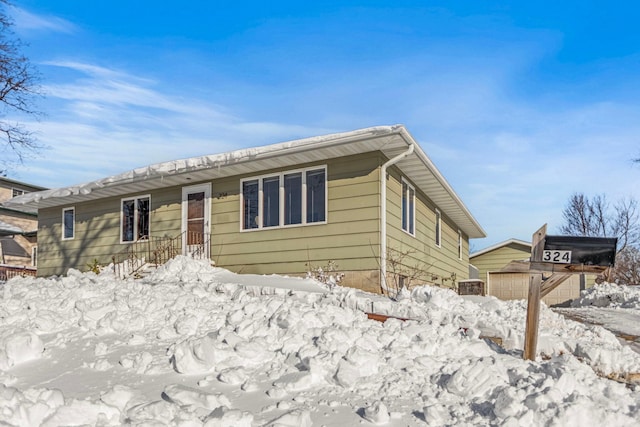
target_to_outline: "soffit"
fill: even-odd
[[[441,211],[459,226],[461,230],[471,238],[485,237],[484,231],[427,156],[402,125],[369,128],[345,133],[304,139],[253,149],[240,150],[219,155],[207,156],[154,165],[93,182],[61,189],[40,192],[18,197],[16,201],[24,200],[22,208],[38,209],[69,205],[109,197],[116,197],[170,187],[187,185],[232,176],[258,174],[266,170],[288,168],[304,163],[309,163],[374,151],[380,151],[388,158],[392,158],[406,151],[410,144],[415,144],[415,151],[395,164],[401,172],[435,203]],[[15,208],[21,209],[16,203]]]

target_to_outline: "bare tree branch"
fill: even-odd
[[[560,228],[562,234],[569,235],[593,237],[618,237],[618,243],[615,268],[611,272],[612,276],[608,279],[620,284],[637,283],[636,276],[640,268],[640,258],[638,254],[640,250],[640,209],[637,200],[631,198],[620,200],[612,208],[608,203],[605,195],[597,195],[590,199],[582,193],[573,193],[563,211],[564,224]]]
[[[39,118],[40,114],[34,106],[36,98],[42,95],[39,83],[39,75],[25,56],[21,53],[22,43],[15,35],[12,29],[14,23],[7,14],[7,7],[11,3],[7,0],[0,0],[0,147],[4,153],[11,154],[0,159],[0,168],[7,169],[12,162],[22,163],[27,155],[37,153],[42,147],[37,141],[33,133],[18,123],[14,123],[5,119],[9,113],[17,113],[29,115]]]

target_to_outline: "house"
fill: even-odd
[[[6,280],[7,276],[17,272],[21,274],[34,274],[37,260],[37,216],[33,211],[12,209],[3,205],[8,201],[23,194],[31,192],[45,190],[45,188],[6,178],[0,176],[0,281]]]
[[[136,265],[142,259],[160,263],[175,253],[209,257],[219,266],[241,273],[302,275],[308,272],[334,266],[344,275],[341,284],[374,292],[387,291],[420,283],[432,283],[454,287],[457,280],[468,278],[468,239],[485,237],[485,232],[435,166],[403,125],[370,128],[297,140],[266,146],[151,165],[84,184],[25,195],[12,201],[14,209],[37,209],[39,217],[39,275],[62,275],[70,268],[84,270],[95,260],[102,265],[112,262]]]
[[[531,243],[516,239],[510,239],[470,254],[470,263],[479,270],[479,278],[485,282],[485,293],[504,300],[521,299],[527,299],[530,279],[528,262],[531,254]],[[548,306],[566,304],[571,300],[579,297],[580,291],[585,289],[586,275],[573,275],[542,299]]]

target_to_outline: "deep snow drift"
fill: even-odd
[[[640,353],[640,286],[627,286],[603,283],[582,292],[580,298],[573,301],[570,308],[555,309],[555,311],[569,317],[593,324],[602,325],[626,341],[636,352]]]
[[[526,305],[524,301],[505,302],[490,298],[462,298],[450,291],[425,286],[403,294],[399,301],[340,287],[327,288],[309,279],[237,275],[181,256],[143,280],[117,281],[109,271],[99,275],[71,271],[67,277],[45,279],[15,278],[0,288],[0,418],[10,425],[115,425],[248,426],[443,425],[617,425],[636,425],[640,415],[640,394],[635,387],[604,378],[640,372],[640,355],[621,345],[609,331],[566,320],[542,306],[538,362],[521,360]],[[413,319],[405,322],[393,319],[383,323],[367,319],[365,311]],[[504,349],[481,337],[501,337]]]
[[[571,307],[588,307],[592,306],[601,307],[621,308],[640,309],[640,286],[627,286],[605,283],[594,286],[587,290],[582,292],[580,297],[572,302]]]

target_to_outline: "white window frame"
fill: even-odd
[[[62,240],[71,240],[75,238],[75,230],[76,220],[75,207],[66,207],[62,209],[62,219],[61,223],[62,225],[61,236]],[[72,226],[72,232],[70,237],[65,236],[65,215],[67,211],[69,211],[73,212],[73,218],[71,226]]]
[[[328,220],[328,181],[327,164],[289,170],[276,173],[266,174],[244,178],[240,180],[240,205],[239,226],[240,232],[250,232],[286,228],[327,224]],[[322,170],[324,173],[324,221],[307,222],[307,172]],[[284,176],[299,173],[302,175],[301,202],[301,222],[294,224],[285,224],[285,199]],[[270,226],[263,226],[264,204],[263,179],[279,177],[279,220],[278,225]],[[258,214],[257,223],[258,227],[254,228],[244,228],[244,196],[243,187],[245,182],[258,180]]]
[[[182,249],[183,255],[188,255],[189,251],[188,238],[187,234],[188,230],[188,196],[191,194],[203,192],[204,194],[204,226],[203,228],[205,236],[211,234],[211,196],[212,188],[211,183],[205,183],[183,187],[182,189],[181,212]],[[205,254],[209,256],[209,245],[204,245]]]
[[[435,211],[435,243],[436,247],[441,248],[442,246],[442,217],[441,212],[440,210],[436,208]]]
[[[18,188],[12,187],[12,198],[15,197],[17,197],[26,194],[26,191]],[[16,194],[17,193],[19,194]]]
[[[140,241],[144,241],[150,238],[151,232],[151,194],[146,194],[144,195],[139,195],[130,197],[122,198],[119,205],[120,213],[119,238],[121,244],[127,244],[134,243]],[[149,227],[147,239],[137,239],[138,229],[138,220],[139,216],[137,200],[149,198]],[[133,229],[134,240],[128,241],[123,240],[123,218],[124,220],[123,203],[126,201],[130,201],[135,200],[134,207],[134,231]]]
[[[461,230],[458,230],[458,254],[459,260],[462,260],[463,258],[463,239]]]
[[[407,180],[403,177],[401,180],[401,227],[404,232],[414,237],[416,236],[416,191],[414,186]],[[406,194],[404,190],[406,184]],[[407,206],[404,206],[406,200]],[[406,222],[406,228],[404,227]]]

